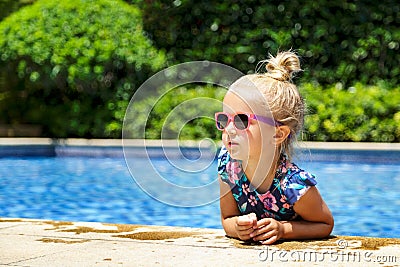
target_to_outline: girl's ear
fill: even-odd
[[[290,134],[290,128],[288,126],[284,125],[282,126],[280,126],[276,127],[276,131],[274,137],[276,146],[282,143],[287,139]]]

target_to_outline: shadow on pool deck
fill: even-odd
[[[283,241],[271,246],[265,246],[249,243],[225,237],[223,230],[158,226],[111,224],[88,222],[68,222],[22,219],[0,218],[0,266],[155,266],[236,266],[251,265],[266,266],[270,265],[281,266],[288,264],[292,266],[324,266],[328,265],[333,266],[400,266],[400,239],[341,236],[334,236],[321,240]]]

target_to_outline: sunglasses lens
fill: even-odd
[[[234,116],[234,124],[236,128],[240,130],[244,130],[248,128],[249,124],[249,117],[245,114],[238,114]]]
[[[217,117],[216,124],[218,129],[223,130],[227,126],[228,122],[228,116],[224,114],[218,114]]]

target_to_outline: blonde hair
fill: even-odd
[[[304,123],[305,104],[296,86],[292,81],[292,79],[296,73],[301,71],[300,62],[299,57],[294,53],[290,51],[280,52],[274,57],[269,54],[269,59],[262,61],[257,65],[256,74],[246,75],[257,87],[264,95],[267,101],[268,106],[275,120],[290,128],[290,135],[281,145],[280,150],[291,158],[293,148],[293,143],[296,139],[297,134],[301,131]],[[260,72],[260,69],[265,66],[266,72]]]

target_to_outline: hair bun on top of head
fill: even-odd
[[[270,54],[268,59],[259,63],[267,63],[266,66],[267,73],[264,74],[269,77],[270,77],[279,81],[286,82],[290,82],[292,79],[295,73],[300,72],[301,70],[299,57],[294,53],[290,51],[280,52],[274,57]]]

